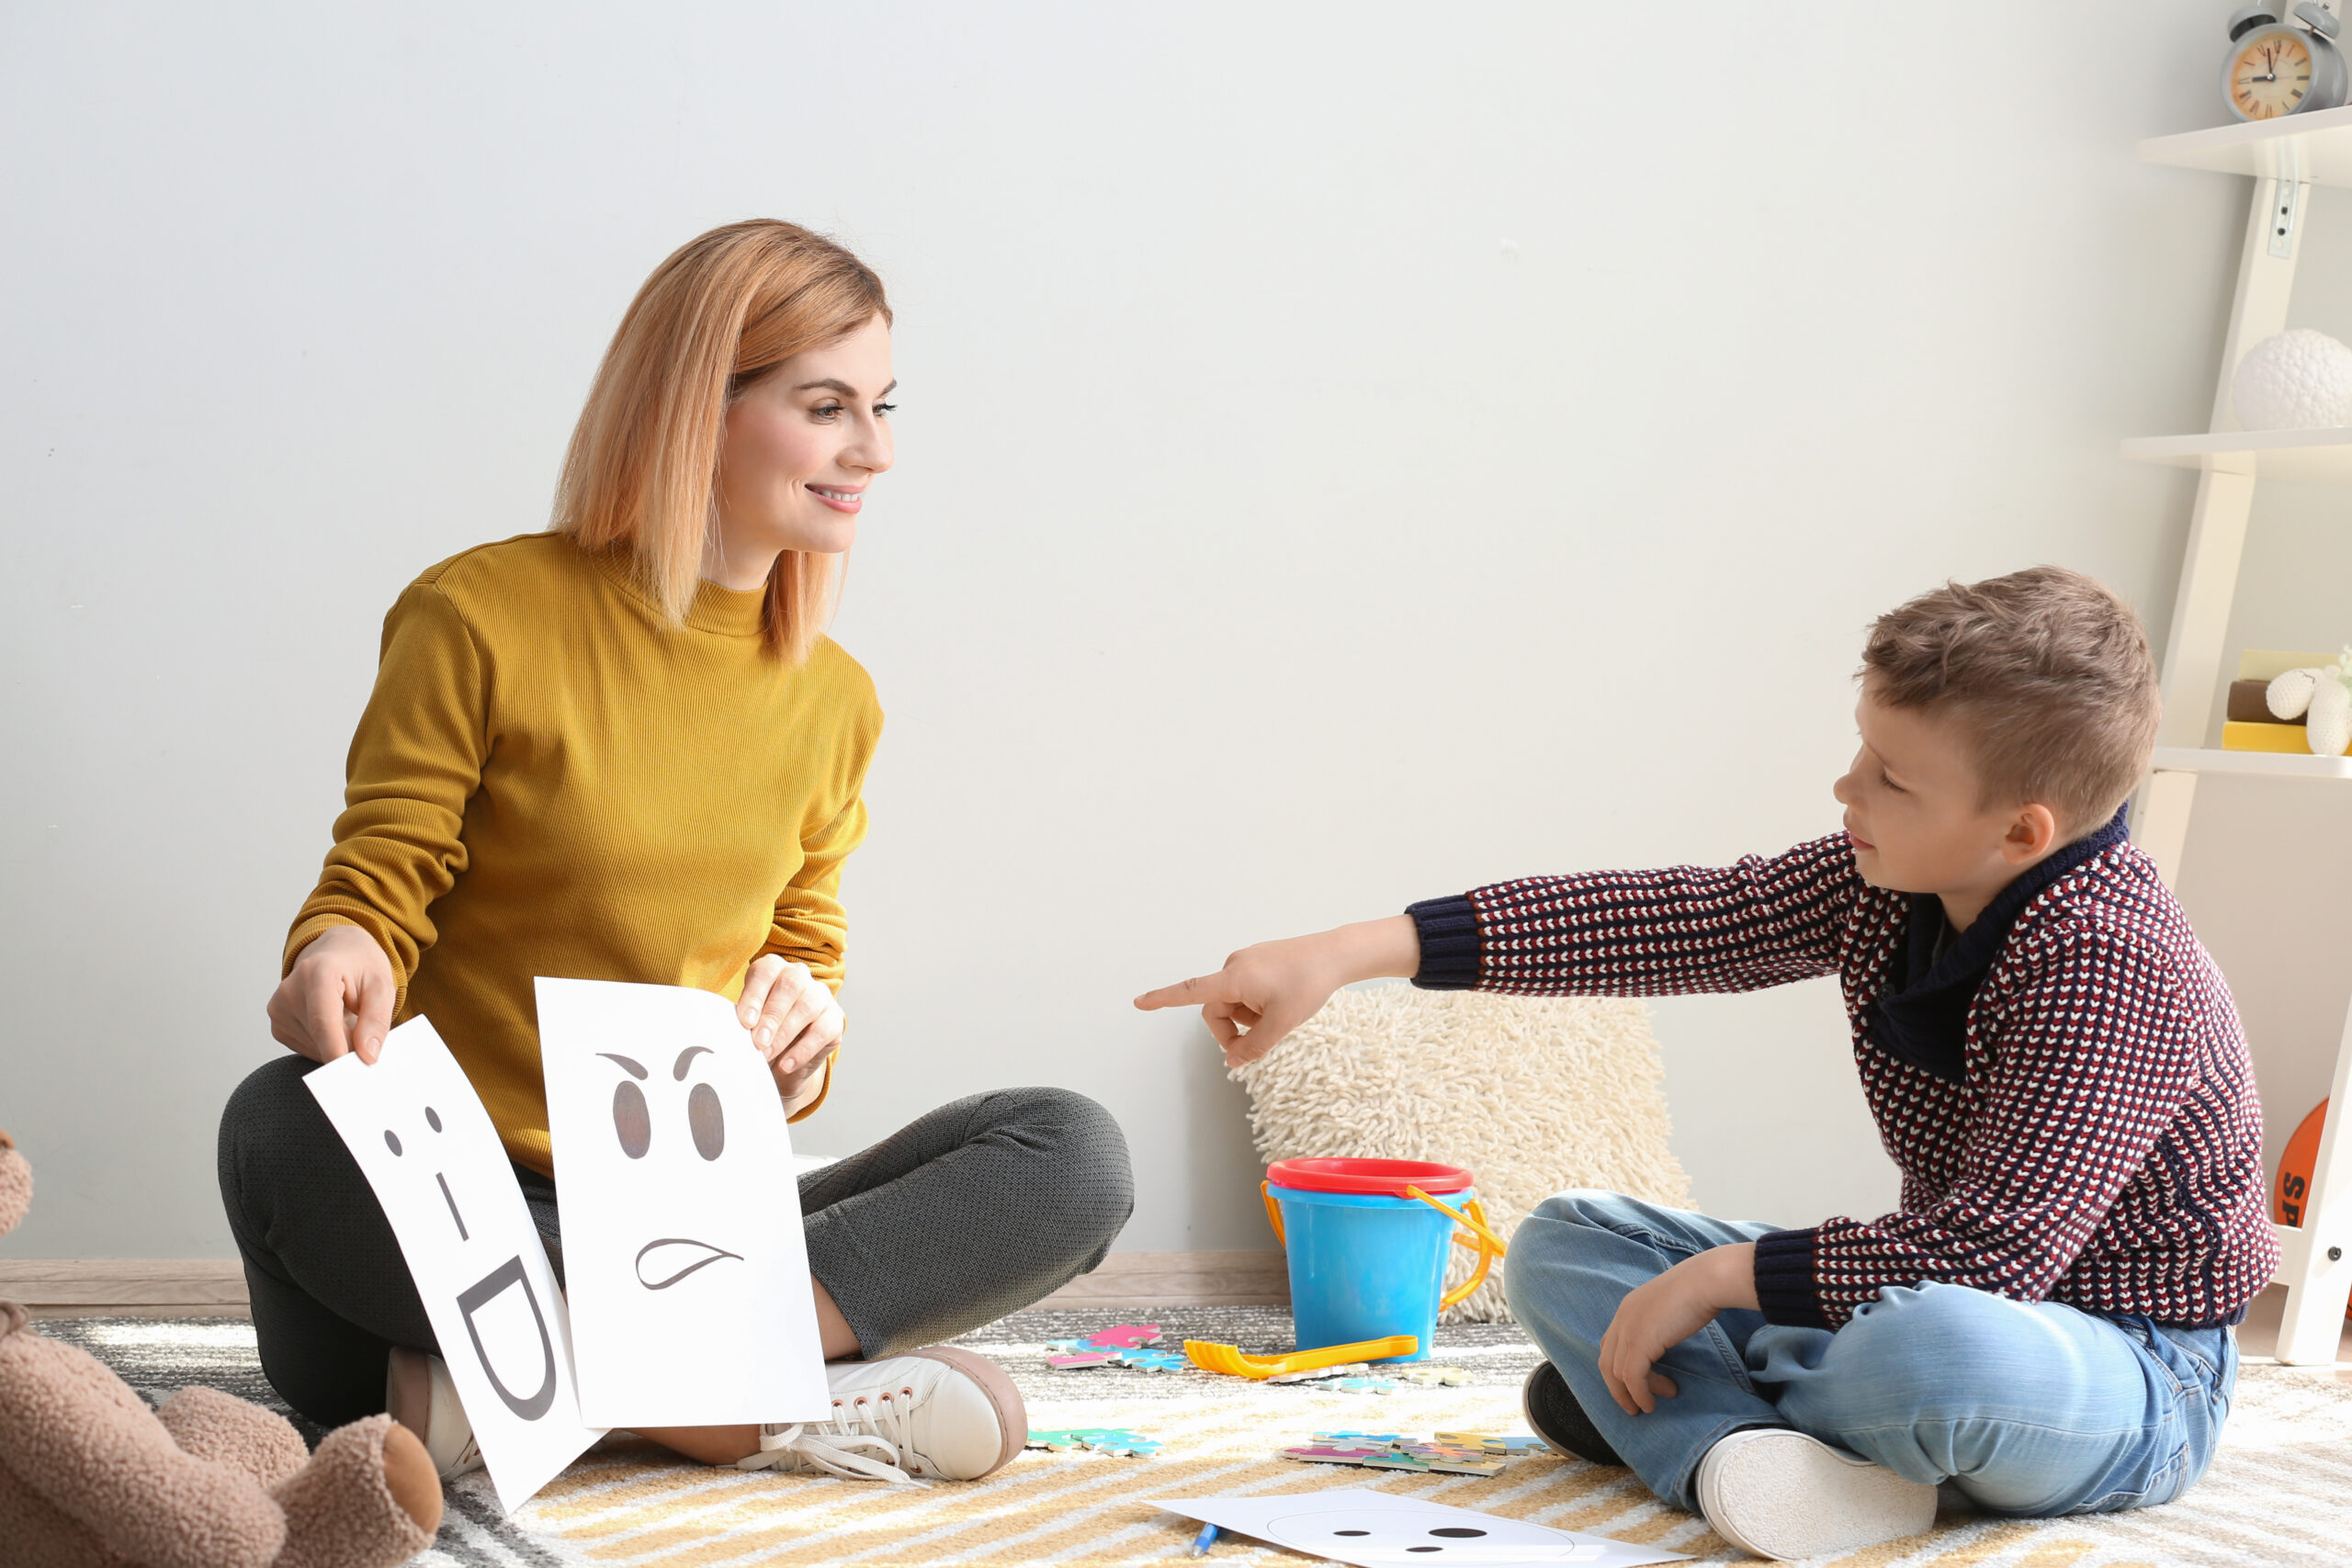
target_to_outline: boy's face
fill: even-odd
[[[1942,894],[1956,924],[1965,925],[2006,883],[2058,846],[2057,824],[2049,807],[2036,804],[1984,804],[1978,771],[1957,725],[1947,716],[1882,705],[1866,686],[1856,709],[1861,746],[1848,772],[1833,785],[1862,877],[1872,886],[1904,892]]]

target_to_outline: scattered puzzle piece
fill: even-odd
[[[1046,1345],[1048,1352],[1072,1354],[1093,1352],[1115,1352],[1157,1343],[1161,1337],[1159,1325],[1118,1325],[1082,1338],[1049,1341]]]
[[[1442,1431],[1434,1434],[1435,1440],[1441,1443],[1479,1447],[1491,1457],[1514,1458],[1550,1451],[1548,1446],[1541,1438],[1526,1434],[1507,1435],[1477,1432]]]
[[[1024,1445],[1029,1448],[1062,1451],[1083,1449],[1120,1457],[1148,1457],[1162,1449],[1163,1443],[1123,1428],[1074,1428],[1029,1431]]]
[[[1473,1381],[1473,1374],[1464,1369],[1442,1366],[1413,1365],[1392,1369],[1396,1376],[1414,1383],[1428,1386],[1465,1386]]]
[[[1191,1364],[1188,1359],[1180,1353],[1148,1349],[1126,1349],[1119,1355],[1119,1364],[1130,1370],[1159,1372],[1187,1370]]]
[[[1119,1363],[1122,1358],[1117,1352],[1084,1352],[1072,1354],[1050,1356],[1046,1359],[1050,1368],[1058,1371],[1070,1371],[1114,1365]]]
[[[1501,1472],[1509,1461],[1487,1455],[1483,1450],[1410,1442],[1360,1461],[1366,1467],[1374,1468],[1493,1476]]]
[[[1302,1461],[1363,1465],[1374,1458],[1391,1451],[1385,1445],[1374,1444],[1356,1445],[1336,1444],[1318,1444],[1311,1447],[1290,1448],[1280,1450],[1278,1456]]]
[[[1372,1468],[1492,1476],[1502,1472],[1510,1456],[1489,1451],[1482,1435],[1467,1435],[1471,1440],[1462,1441],[1463,1434],[1442,1434],[1436,1441],[1407,1440],[1393,1434],[1355,1434],[1318,1433],[1314,1446],[1281,1450],[1279,1457],[1309,1462],[1349,1464]]]
[[[1269,1382],[1286,1383],[1327,1381],[1366,1374],[1371,1370],[1368,1363],[1355,1362],[1295,1372],[1277,1374],[1262,1380]]]
[[[1158,1342],[1161,1336],[1160,1325],[1119,1325],[1089,1337],[1088,1343],[1096,1347],[1131,1348]]]
[[[1323,1385],[1336,1391],[1355,1393],[1366,1393],[1385,1396],[1395,1392],[1400,1385],[1387,1378],[1351,1377]]]

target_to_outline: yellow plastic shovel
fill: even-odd
[[[1184,1340],[1183,1350],[1193,1365],[1209,1371],[1259,1380],[1356,1362],[1414,1355],[1420,1348],[1418,1336],[1402,1335],[1355,1343],[1302,1350],[1280,1356],[1247,1355],[1229,1344]]]

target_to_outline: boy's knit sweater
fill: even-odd
[[[1423,956],[1416,985],[1527,994],[1646,995],[1736,991],[1834,974],[1841,980],[1866,1096],[1904,1181],[1897,1213],[1768,1234],[1756,1244],[1756,1287],[1764,1315],[1773,1323],[1836,1328],[1883,1288],[1934,1280],[2183,1326],[2237,1322],[2279,1257],[2265,1208],[2260,1110],[2246,1047],[2227,987],[2150,861],[2125,839],[2121,816],[2019,876],[1957,940],[1949,940],[1939,900],[1866,886],[1844,834],[1719,870],[1690,867],[1521,879],[1413,906]]]

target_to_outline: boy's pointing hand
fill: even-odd
[[[1343,981],[1322,977],[1311,953],[1295,951],[1317,939],[1302,938],[1260,944],[1231,953],[1221,970],[1154,990],[1136,998],[1135,1006],[1145,1010],[1199,1004],[1204,1022],[1222,1048],[1229,1068],[1258,1060],[1321,1006]]]
[[[1319,1010],[1339,987],[1362,979],[1415,974],[1419,961],[1419,937],[1412,919],[1402,915],[1336,928],[1326,932],[1256,944],[1229,954],[1222,969],[1151,991],[1135,998],[1135,1006],[1145,1010],[1198,1005],[1230,1068],[1256,1061]]]

